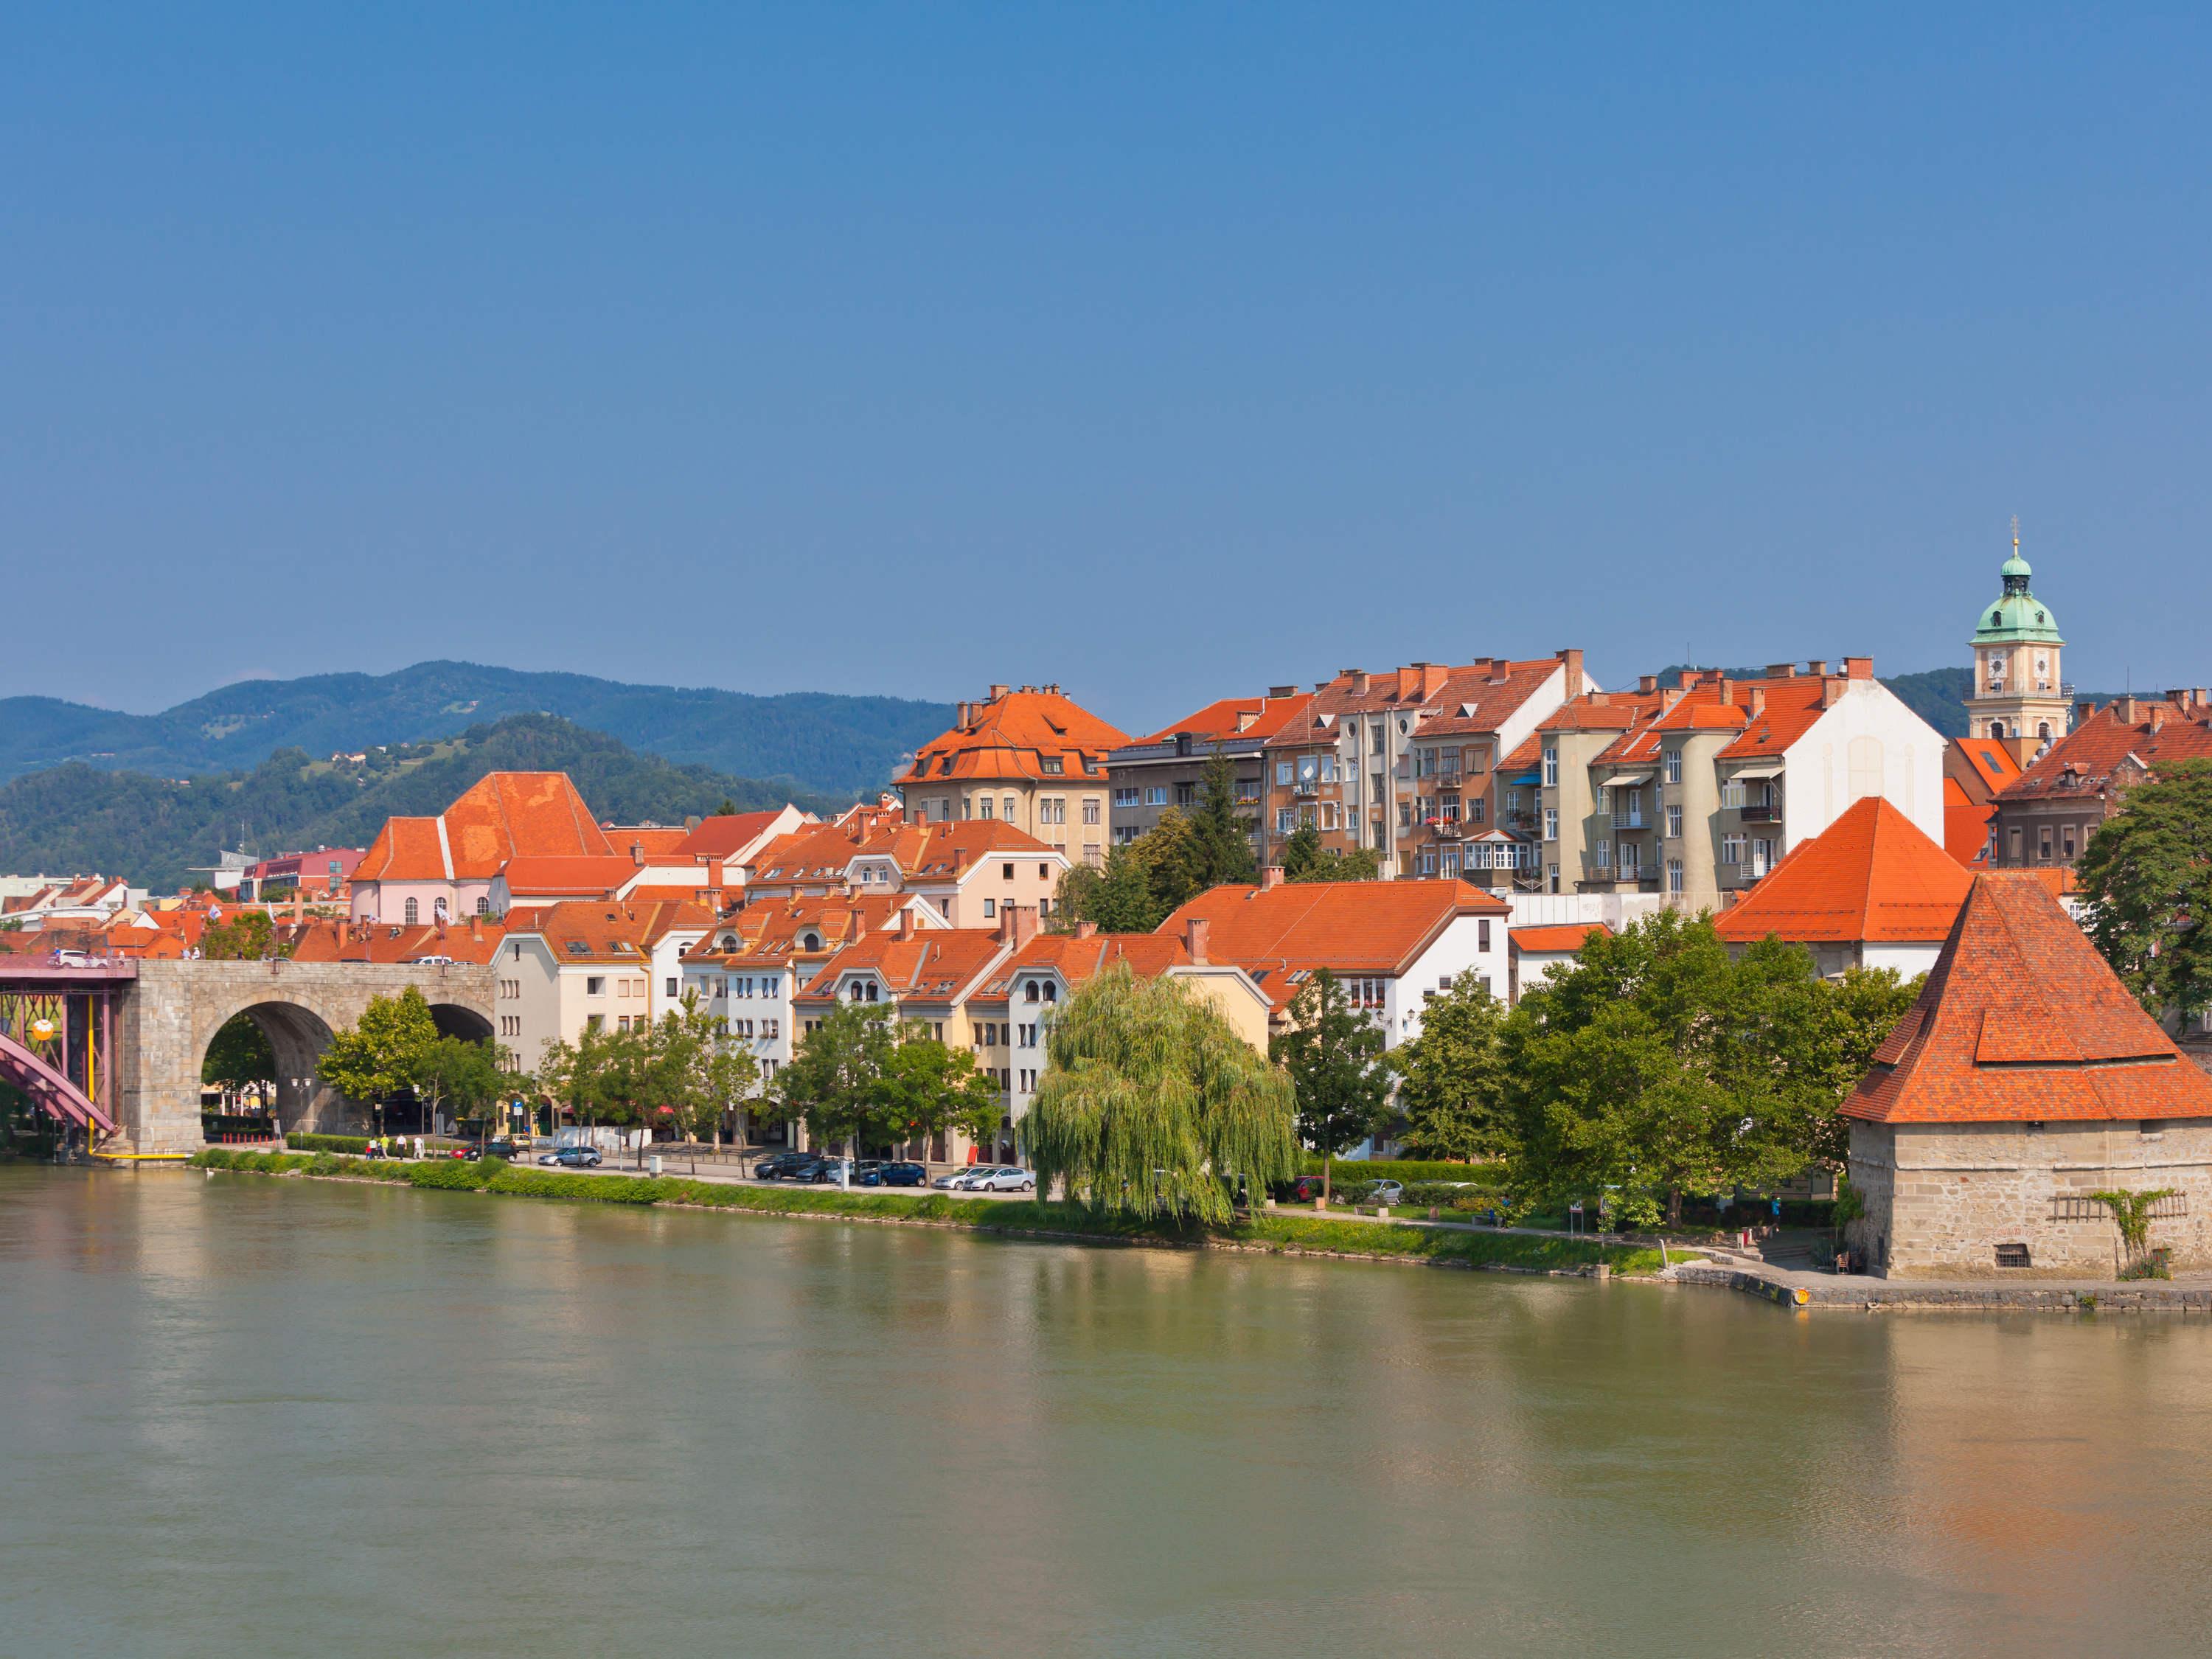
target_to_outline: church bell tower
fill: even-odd
[[[1971,737],[2002,740],[2024,767],[2070,729],[2073,699],[2060,672],[2063,641],[2050,609],[2030,591],[2031,566],[2021,556],[2017,520],[2014,523],[2012,555],[2001,565],[2002,594],[1980,613],[1972,641],[1972,689],[1966,702]]]

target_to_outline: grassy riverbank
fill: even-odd
[[[328,1153],[260,1153],[210,1147],[191,1160],[195,1167],[264,1174],[372,1180],[410,1186],[595,1203],[670,1205],[793,1216],[833,1216],[867,1221],[919,1223],[1000,1235],[1085,1238],[1165,1245],[1365,1256],[1474,1267],[1492,1266],[1542,1271],[1605,1264],[1618,1273],[1654,1273],[1661,1264],[1657,1250],[1522,1235],[1447,1231],[1287,1212],[1263,1212],[1248,1223],[1225,1227],[1174,1227],[1097,1214],[1072,1204],[802,1188],[757,1187],[668,1176],[593,1176],[486,1162],[369,1160]]]

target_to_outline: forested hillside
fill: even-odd
[[[802,693],[763,697],[716,690],[630,685],[578,674],[529,672],[459,662],[428,662],[384,676],[337,674],[288,681],[243,681],[154,715],[135,715],[42,697],[0,698],[0,779],[77,759],[104,770],[136,770],[168,778],[254,767],[282,749],[297,747],[313,757],[453,737],[472,726],[518,714],[548,712],[672,761],[715,768],[743,777],[792,779],[801,787],[849,795],[886,784],[896,760],[951,724],[949,706],[897,699]]]
[[[27,872],[100,872],[167,890],[188,883],[191,867],[210,866],[222,848],[243,847],[265,855],[314,845],[365,846],[387,816],[435,814],[477,778],[492,770],[566,770],[601,820],[674,823],[732,805],[739,811],[772,808],[790,799],[811,810],[834,810],[842,799],[635,753],[618,740],[548,715],[526,715],[476,726],[421,758],[373,769],[336,768],[295,748],[278,752],[252,769],[180,781],[72,763],[34,772],[0,787],[0,869]]]

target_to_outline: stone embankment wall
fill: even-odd
[[[1873,1273],[1890,1279],[2110,1279],[2121,1265],[2119,1236],[2108,1209],[2088,1196],[2098,1190],[2172,1190],[2150,1224],[2149,1244],[2166,1248],[2175,1271],[2212,1269],[2212,1121],[2151,1122],[1852,1126],[1849,1176],[1867,1212],[1847,1229],[1851,1243],[1866,1253]],[[1998,1266],[1999,1246],[2026,1246],[2027,1267]]]

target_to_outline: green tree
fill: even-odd
[[[1343,982],[1323,968],[1302,986],[1290,1004],[1290,1028],[1271,1039],[1270,1053],[1288,1075],[1295,1095],[1298,1133],[1306,1144],[1323,1154],[1323,1203],[1331,1196],[1334,1158],[1380,1131],[1391,1117],[1389,1065],[1383,1058],[1383,1036],[1376,1022],[1353,1005]]]
[[[198,945],[204,958],[210,960],[262,960],[280,953],[274,946],[274,924],[265,910],[248,909],[238,911],[224,921],[204,928]]]
[[[1253,820],[1243,813],[1238,804],[1236,764],[1218,744],[1209,756],[1200,785],[1197,806],[1190,819],[1198,892],[1221,884],[1249,884],[1257,878],[1256,861],[1252,848]]]
[[[1357,847],[1347,851],[1324,847],[1318,830],[1313,824],[1304,824],[1285,841],[1279,860],[1286,883],[1346,882],[1378,879],[1382,870],[1382,854],[1372,848]]]
[[[1404,1139],[1409,1154],[1425,1158],[1468,1161],[1501,1158],[1513,1150],[1513,1127],[1504,1097],[1505,1079],[1499,1042],[1506,1011],[1471,969],[1425,1007],[1420,1032],[1391,1053],[1392,1065],[1400,1078],[1398,1103],[1409,1125]]]
[[[574,1044],[559,1038],[546,1039],[533,1079],[538,1090],[553,1105],[553,1126],[557,1131],[560,1111],[564,1108],[582,1124],[596,1125],[602,1091],[603,1054],[605,1035],[600,1029],[586,1026]]]
[[[888,1005],[848,1004],[841,1006],[802,1037],[789,1063],[778,1072],[772,1091],[792,1117],[804,1117],[817,1142],[857,1140],[872,1121],[897,1041],[895,1016]]]
[[[2090,836],[2076,875],[2089,901],[2086,931],[2114,970],[2154,1017],[2189,1022],[2212,1006],[2212,760],[2179,763],[2157,780],[2130,789],[2120,809]]]
[[[397,997],[373,996],[354,1028],[337,1033],[316,1065],[317,1077],[351,1100],[374,1107],[380,1133],[382,1106],[386,1098],[413,1088],[426,1052],[441,1039],[432,1015],[418,988],[410,985]]]
[[[277,1073],[274,1050],[264,1033],[248,1013],[234,1015],[215,1034],[203,1062],[202,1082],[234,1092],[251,1084],[276,1082]]]
[[[1835,1112],[1844,1092],[1910,998],[1893,976],[1869,975],[1838,987],[1815,977],[1807,952],[1769,937],[1732,957],[1705,916],[1689,919],[1670,910],[1657,912],[1616,937],[1592,934],[1572,966],[1527,990],[1500,1030],[1504,1097],[1515,1132],[1516,1179],[1531,1195],[1559,1200],[1618,1189],[1624,1214],[1639,1224],[1657,1220],[1659,1194],[1669,1224],[1678,1224],[1684,1196],[1711,1196],[1792,1178],[1817,1159],[1837,1158],[1841,1144]]]
[[[876,1090],[870,1121],[878,1140],[895,1142],[921,1140],[955,1129],[964,1133],[977,1145],[995,1137],[1004,1112],[1000,1088],[976,1066],[972,1054],[929,1037],[919,1023],[910,1023],[904,1030]]]
[[[1109,848],[1102,869],[1078,864],[1064,874],[1059,884],[1054,907],[1055,927],[1070,932],[1078,923],[1089,922],[1106,933],[1146,933],[1155,930],[1172,907],[1163,904],[1155,890],[1151,864],[1141,837],[1138,842]]]
[[[1068,1196],[1092,1209],[1152,1218],[1164,1213],[1200,1222],[1224,1222],[1234,1210],[1229,1182],[1241,1177],[1257,1191],[1296,1172],[1295,1100],[1287,1076],[1253,1051],[1217,1008],[1178,979],[1137,980],[1125,964],[1115,964],[1079,989],[1049,1024],[1046,1042],[1048,1065],[1023,1126],[1024,1142],[1042,1192],[1060,1179]]]
[[[410,1081],[418,1098],[428,1104],[434,1117],[450,1109],[454,1117],[484,1116],[484,1109],[502,1097],[508,1079],[491,1044],[442,1036],[422,1048],[413,1065]]]

